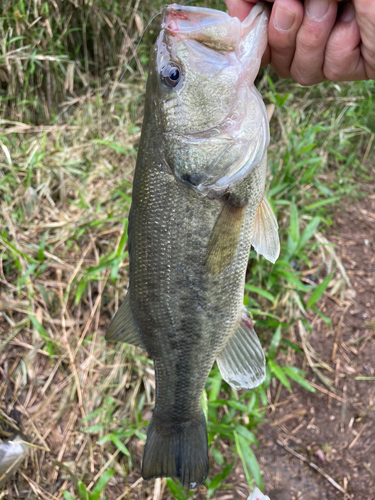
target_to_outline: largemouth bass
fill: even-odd
[[[253,85],[267,41],[268,12],[263,5],[258,4],[243,23],[221,11],[172,4],[163,9],[161,31],[152,50],[146,93],[145,113],[134,179],[128,234],[130,262],[129,289],[106,334],[108,340],[122,341],[145,348],[154,362],[156,382],[155,408],[149,425],[141,472],[145,479],[164,476],[177,477],[188,489],[201,485],[208,473],[208,460],[206,423],[201,404],[202,393],[213,363],[217,360],[223,378],[235,388],[255,388],[265,379],[264,354],[251,322],[243,308],[245,275],[251,243],[263,256],[274,262],[280,252],[276,220],[264,194],[267,164],[266,151],[269,140],[269,125],[265,107],[259,94]]]

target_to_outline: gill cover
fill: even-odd
[[[223,12],[202,8],[171,5],[164,8],[161,32],[156,43],[152,71],[155,71],[155,94],[154,103],[164,142],[163,155],[168,166],[173,172],[176,178],[203,195],[215,196],[223,193],[243,180],[261,160],[269,143],[269,128],[266,110],[260,95],[253,84],[259,70],[261,59],[267,43],[268,11],[264,4],[258,3],[252,10],[247,19],[243,23]],[[167,86],[164,74],[169,74],[175,66],[179,69],[178,82]]]

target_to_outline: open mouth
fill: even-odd
[[[241,22],[236,18],[234,18],[223,12],[205,8],[197,7],[181,6],[174,4],[164,7],[163,14],[162,28],[168,30],[171,34],[196,40],[207,45],[222,51],[231,51],[236,49],[239,44],[241,33]]]

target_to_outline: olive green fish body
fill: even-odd
[[[245,214],[235,255],[231,263],[219,275],[210,275],[205,268],[206,251],[216,222],[223,208],[224,201],[204,198],[182,184],[154,158],[154,149],[147,149],[147,132],[140,148],[136,173],[133,186],[133,206],[129,220],[130,267],[130,303],[144,346],[154,361],[157,368],[157,398],[155,414],[185,420],[201,412],[201,395],[209,372],[218,354],[241,318],[245,272],[251,243],[251,235],[257,208],[262,198],[265,174],[264,164],[260,166],[236,189],[246,201]]]
[[[264,380],[264,355],[251,323],[243,309],[243,294],[248,257],[251,245],[272,261],[278,254],[277,224],[264,196],[266,169],[266,149],[269,137],[267,116],[259,94],[251,84],[257,72],[266,42],[267,14],[261,6],[243,24],[218,11],[173,5],[165,8],[161,32],[151,54],[149,75],[146,92],[145,114],[134,179],[128,234],[130,262],[128,294],[112,322],[106,337],[144,347],[154,361],[156,384],[155,408],[149,427],[142,468],[143,478],[166,476],[178,477],[185,487],[195,487],[203,482],[208,472],[206,424],[201,404],[202,393],[211,368],[216,359],[224,379],[237,388],[253,388]]]

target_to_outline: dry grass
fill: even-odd
[[[30,474],[40,495],[57,494],[63,487],[61,481],[56,482],[59,468],[52,461],[68,463],[70,472],[83,479],[88,471],[93,478],[110,456],[102,447],[97,447],[86,427],[96,425],[97,417],[81,423],[82,419],[98,408],[106,412],[117,409],[112,417],[98,419],[105,424],[95,439],[138,419],[137,395],[141,387],[146,397],[145,404],[151,404],[152,368],[128,346],[111,348],[103,343],[103,334],[127,284],[127,252],[119,244],[124,232],[135,158],[133,147],[139,136],[139,126],[131,129],[125,124],[131,122],[127,110],[123,108],[117,117],[114,110],[105,118],[99,108],[87,102],[65,127],[46,127],[41,131],[13,131],[7,135],[10,160],[1,166],[5,177],[12,178],[12,182],[2,182],[0,231],[1,235],[1,342],[0,354],[2,373],[0,392],[8,416],[14,408],[21,414],[23,430],[39,448],[33,449],[27,470],[43,469],[43,474]],[[131,87],[126,89],[133,97],[137,88]],[[110,137],[103,132],[110,128]]]
[[[49,120],[62,110],[58,106],[68,100],[70,105],[83,96],[89,97],[98,92],[105,94],[113,81],[118,81],[121,74],[126,68],[133,74],[138,71],[137,77],[144,72],[140,59],[143,53],[147,55],[147,48],[136,54],[137,40],[142,33],[145,22],[160,9],[161,2],[127,2],[127,4],[114,0],[108,2],[79,0],[75,1],[27,2],[10,2],[6,0],[0,24],[1,51],[0,62],[0,81],[2,89],[2,116],[42,123]]]
[[[135,121],[131,109],[141,109],[143,87],[129,83],[120,85],[113,100],[104,107],[101,102],[85,100],[64,126],[26,127],[19,123],[8,123],[3,133],[2,146],[7,153],[0,163],[2,175],[0,235],[1,260],[0,325],[1,331],[0,364],[1,368],[0,397],[4,401],[3,418],[10,423],[12,409],[20,416],[23,431],[34,445],[15,487],[10,485],[13,496],[26,492],[34,498],[61,498],[64,488],[74,492],[74,486],[81,479],[90,490],[107,469],[114,468],[116,473],[107,492],[108,498],[150,498],[150,485],[145,485],[133,469],[132,461],[140,459],[144,427],[141,420],[148,420],[153,397],[154,381],[152,364],[137,350],[128,346],[106,346],[103,340],[105,330],[124,293],[127,283],[127,255],[124,235],[135,157],[134,147],[139,139],[140,123]],[[302,314],[297,291],[287,290],[279,299],[279,308],[285,320]],[[131,459],[114,446],[116,435],[131,451]],[[329,269],[334,265],[336,256],[324,253]],[[284,128],[292,125],[281,121],[280,136],[283,142]],[[297,100],[290,109],[296,111],[302,102]]]
[[[71,12],[85,13],[86,3],[51,3],[50,13],[41,15],[41,2],[35,2],[38,16],[30,11],[22,17],[11,33],[2,26],[4,40],[30,29],[43,29],[41,39],[9,42],[0,62],[1,77],[6,83],[2,99],[10,98],[8,107],[3,107],[0,131],[0,399],[0,437],[6,437],[19,425],[32,444],[31,451],[16,480],[8,484],[8,495],[13,498],[61,499],[65,489],[78,498],[79,480],[91,491],[109,469],[115,469],[106,492],[108,498],[169,499],[164,480],[145,485],[138,472],[146,421],[150,418],[154,389],[153,366],[140,350],[124,345],[106,345],[103,339],[106,328],[127,287],[127,268],[126,231],[132,179],[143,111],[144,78],[140,58],[132,62],[126,78],[120,82],[120,76],[133,53],[141,26],[156,7],[129,2],[123,12],[106,16],[96,3],[82,25],[94,33],[91,44],[82,40],[83,30],[72,31],[57,48],[50,58],[37,58],[38,71],[31,72],[31,53],[46,55],[43,45],[57,25],[65,31],[76,26]],[[305,207],[323,196],[339,196],[353,189],[352,172],[362,164],[358,154],[348,167],[346,153],[355,147],[366,156],[371,134],[357,119],[361,112],[367,118],[365,111],[371,87],[366,84],[360,89],[325,87],[313,92],[282,84],[273,89],[264,76],[260,85],[270,102],[277,99],[272,126],[274,142],[271,148],[271,188],[280,219],[284,256],[289,252],[289,236],[297,234],[291,224],[294,200],[302,233],[317,212],[328,226],[331,220],[323,206],[310,213]],[[296,318],[305,318],[306,305],[302,300],[313,290],[289,286],[287,276],[259,261],[253,268],[252,284],[272,291],[274,303],[252,294],[260,304],[253,306],[261,331],[275,331],[275,319],[286,326]],[[299,281],[312,256],[321,255],[316,275],[318,282],[333,269],[335,282],[343,278],[333,295],[338,297],[345,292],[345,272],[333,250],[325,251],[321,241],[305,242],[306,247],[293,257],[300,267],[290,269]],[[278,106],[277,95],[288,91],[293,93],[285,107]],[[107,60],[107,44],[121,51]],[[70,56],[77,43],[81,51],[75,62]],[[304,175],[309,167],[317,169],[304,181]],[[313,116],[318,109],[326,128]],[[15,20],[7,9],[8,29]],[[348,179],[342,184],[337,181],[344,172]],[[295,340],[292,327],[287,333],[291,341]],[[313,356],[306,338],[305,352]],[[283,192],[276,189],[284,183],[288,184]],[[33,102],[21,105],[27,96]],[[105,68],[103,74],[97,75],[102,64]],[[219,434],[214,441],[225,443]],[[21,94],[27,80],[29,87]],[[56,119],[47,122],[54,112]],[[294,350],[287,351],[291,360]],[[326,368],[317,366],[319,373]]]
[[[58,119],[65,109],[78,102],[85,96],[87,100],[98,93],[106,98],[113,97],[113,90],[125,71],[136,80],[142,79],[156,24],[151,24],[148,30],[144,31],[150,20],[161,10],[165,3],[161,0],[152,1],[128,0],[52,0],[44,2],[40,0],[3,0],[0,21],[0,84],[0,116],[21,121],[31,121],[39,124]],[[202,4],[222,9],[224,5],[220,0],[206,1]],[[142,44],[138,43],[143,32]]]

